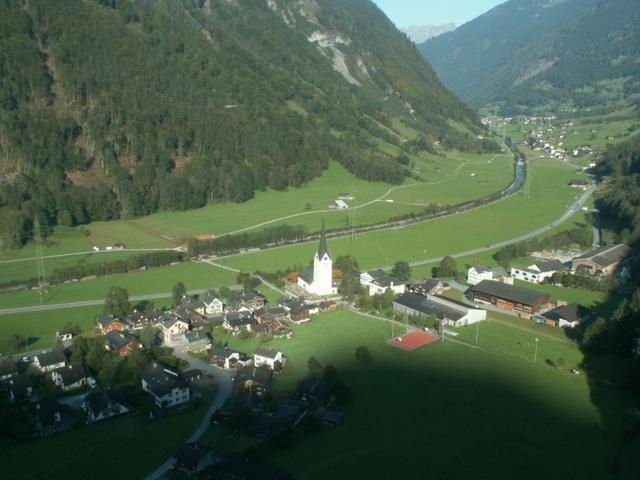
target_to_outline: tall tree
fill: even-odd
[[[124,317],[131,309],[128,292],[125,288],[119,287],[111,287],[105,299],[105,312],[110,314],[118,318]]]
[[[410,266],[407,262],[403,261],[399,261],[395,263],[395,264],[391,272],[393,276],[404,282],[408,281],[411,277],[411,270]]]
[[[183,300],[187,293],[187,290],[185,286],[181,281],[175,284],[172,290],[172,295],[174,307],[175,306],[179,305]]]
[[[452,278],[456,276],[458,272],[457,264],[453,258],[449,256],[445,256],[442,260],[439,265],[438,270],[438,278]]]

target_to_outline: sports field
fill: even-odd
[[[386,323],[360,317],[348,312],[340,311],[315,318],[311,323],[296,328],[291,341],[275,341],[270,344],[283,350],[290,360],[286,369],[276,380],[276,392],[290,390],[306,372],[306,360],[313,355],[323,364],[333,363],[344,382],[353,390],[353,404],[345,408],[345,424],[338,429],[326,428],[296,441],[292,447],[269,454],[268,459],[302,479],[369,478],[373,479],[406,478],[492,479],[501,478],[538,479],[542,478],[605,479],[621,434],[632,422],[623,412],[631,399],[620,389],[588,381],[585,375],[573,375],[567,370],[581,361],[581,354],[574,346],[561,340],[543,339],[539,346],[538,363],[534,364],[528,346],[540,332],[527,332],[497,324],[483,323],[480,328],[480,349],[449,341],[409,352],[386,345],[393,331]],[[625,463],[620,479],[633,479],[640,460],[631,448],[624,457]],[[373,361],[367,366],[356,359],[355,351],[358,346],[368,346]],[[258,343],[231,338],[229,345],[249,353]],[[565,359],[564,367],[552,366],[545,360],[556,361]],[[210,446],[227,450],[228,445],[214,443]],[[234,438],[237,447],[247,445]],[[214,435],[204,437],[222,441]],[[595,456],[584,452],[599,452]]]

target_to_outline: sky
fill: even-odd
[[[458,26],[469,21],[486,12],[495,6],[507,0],[373,0],[399,28],[405,28],[414,25],[426,25],[433,24],[437,25],[452,22]]]

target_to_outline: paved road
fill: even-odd
[[[74,308],[104,305],[105,299],[99,300],[92,300],[72,302],[56,304],[48,304],[24,307],[20,307],[0,309],[0,316],[5,315],[53,310]],[[141,295],[129,297],[131,302],[137,302],[141,301],[163,299],[172,297],[172,292],[164,293]],[[206,293],[210,289],[196,289],[187,291],[187,295],[198,295]],[[230,287],[231,290],[239,290],[243,288],[240,284]]]
[[[169,251],[175,250],[176,252],[181,250],[177,247],[175,248],[145,248],[135,249],[113,250],[109,251],[105,250],[97,251],[93,250],[87,251],[53,255],[44,256],[41,258],[45,260],[50,259],[69,257],[92,254],[92,255],[109,254],[128,252],[146,252]],[[27,258],[23,258],[8,260],[4,260],[0,261],[0,264],[18,263],[21,262],[34,261],[38,259],[38,257],[29,257]]]
[[[218,386],[215,396],[206,413],[203,419],[196,429],[184,443],[190,443],[197,442],[209,428],[211,424],[211,419],[216,411],[221,408],[232,392],[233,384],[233,380],[228,372],[201,360],[194,358],[187,354],[178,350],[174,350],[173,355],[189,363],[190,368],[202,370],[206,374],[210,374],[214,376],[214,384]],[[171,457],[154,471],[145,477],[148,480],[157,480],[163,478],[164,474],[172,468],[175,463],[175,458]]]

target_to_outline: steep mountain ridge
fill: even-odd
[[[417,44],[423,43],[430,39],[451,31],[456,29],[456,23],[447,23],[440,25],[416,25],[401,29],[408,36],[411,41]]]
[[[614,101],[621,102],[640,92],[640,5],[636,0],[510,0],[452,32],[431,40],[419,46],[420,51],[431,63],[445,85],[476,107],[496,102],[502,104],[504,113],[515,113],[538,107],[549,109],[585,107]]]
[[[0,71],[3,75],[0,89],[0,231],[7,242],[20,245],[32,234],[35,217],[45,232],[56,223],[69,225],[146,214],[161,209],[188,209],[218,200],[245,201],[256,189],[296,187],[321,174],[333,158],[357,176],[399,184],[407,173],[400,161],[379,151],[372,139],[377,136],[402,146],[388,131],[398,119],[435,142],[441,138],[464,149],[486,149],[488,145],[449,126],[452,119],[474,132],[480,128],[476,114],[445,89],[411,42],[368,0],[77,0],[23,1],[0,0]]]

